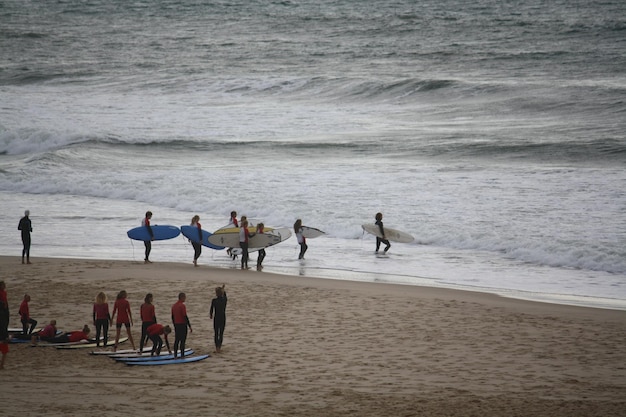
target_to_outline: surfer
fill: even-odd
[[[263,269],[262,263],[266,255],[266,252],[264,248],[263,248],[258,251],[257,264],[257,270],[260,270],[259,271]],[[264,224],[262,223],[258,223],[257,226],[257,233],[259,234],[263,234],[264,232]]]
[[[171,354],[172,352],[169,345],[168,336],[172,330],[168,324],[164,326],[155,322],[147,328],[147,334],[150,339],[153,343],[153,346],[151,352],[151,356],[160,355],[163,344],[163,340],[160,335],[164,335],[165,343],[169,353]]]
[[[223,341],[223,337],[226,321],[226,314],[227,296],[225,290],[225,283],[220,287],[215,288],[216,296],[212,301],[210,309],[210,319],[213,319],[214,329],[214,338],[216,349],[216,353],[221,353],[221,349]]]
[[[133,324],[131,308],[127,298],[127,292],[123,290],[118,293],[118,294],[115,302],[111,321],[114,320],[117,312],[116,329],[116,337],[113,351],[116,351],[119,341],[122,324],[126,327],[127,334],[132,346],[133,350],[136,349],[130,328]]]
[[[301,219],[297,219],[295,223],[294,224],[294,231],[296,235],[298,243],[300,247],[299,259],[303,260],[304,259],[304,255],[308,248],[307,244],[306,243],[306,239],[303,235],[302,223]]]
[[[197,266],[197,260],[201,254],[202,248],[202,232],[201,225],[199,222],[200,218],[199,215],[195,215],[191,220],[191,227],[197,227],[198,231],[198,242],[191,240],[190,241],[194,249],[194,258],[193,263],[196,268]]]
[[[149,241],[144,241],[145,249],[145,258],[144,263],[151,263],[150,259],[149,261],[149,257],[151,250],[151,241],[154,240],[154,234],[150,225],[150,221],[152,217],[153,213],[151,211],[147,211],[145,215],[145,217],[142,221],[142,226],[146,227],[151,238]]]
[[[254,236],[254,234],[250,234],[248,230],[248,221],[243,219],[239,233],[239,241],[242,252],[241,269],[249,269],[248,264],[249,254],[248,250],[249,240],[250,237]]]
[[[379,228],[382,237],[376,237],[376,253],[378,253],[380,248],[381,243],[387,244],[384,250],[384,254],[385,252],[386,254],[390,247],[390,242],[386,239],[382,220],[384,215],[380,212],[376,214],[375,218],[376,222],[375,223]]]
[[[49,340],[49,342],[54,343],[75,343],[80,342],[84,340],[88,340],[90,329],[88,325],[84,325],[82,330],[73,331],[61,334]]]
[[[96,346],[100,347],[100,337],[103,336],[103,346],[107,346],[109,325],[111,324],[111,316],[109,311],[109,307],[106,294],[102,292],[99,292],[96,297],[93,307],[93,323],[96,329]]]
[[[239,227],[239,225],[236,215],[237,217],[237,212],[235,211],[231,211],[230,218],[228,226],[233,227]],[[228,248],[227,250],[227,254],[232,257],[233,260],[237,258],[237,255],[232,253],[232,248]]]
[[[180,357],[183,358],[184,354],[187,335],[187,327],[189,328],[189,332],[192,332],[192,328],[189,319],[187,315],[185,303],[186,299],[186,293],[181,292],[178,297],[178,301],[172,306],[171,311],[172,321],[174,325],[175,334],[174,351],[174,356],[176,359],[178,350],[180,347]]]
[[[37,321],[30,317],[29,307],[28,303],[30,302],[31,298],[29,294],[25,294],[23,300],[20,305],[19,312],[22,325],[23,335],[31,334],[37,324]],[[30,329],[28,328],[30,324]]]
[[[51,320],[49,324],[44,327],[41,331],[31,336],[31,342],[32,346],[36,346],[39,340],[40,341],[52,342],[55,337],[57,333],[56,320]]]
[[[29,210],[26,210],[23,218],[21,218],[17,229],[21,231],[21,236],[23,244],[22,259],[22,264],[25,264],[24,258],[26,255],[26,263],[31,264],[29,259],[30,255],[31,237],[30,235],[32,231],[32,224],[29,218]]]
[[[152,304],[153,298],[152,293],[147,293],[144,299],[144,303],[140,307],[140,317],[142,321],[142,334],[141,336],[139,353],[141,354],[143,352],[143,348],[149,337],[148,328],[157,322],[154,305]]]

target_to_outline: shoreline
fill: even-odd
[[[134,261],[34,258],[31,265],[21,265],[19,257],[0,256],[0,269],[7,286],[11,315],[10,327],[19,323],[17,312],[23,293],[31,294],[30,312],[41,324],[56,318],[61,330],[74,330],[90,323],[93,300],[99,290],[107,293],[111,310],[116,292],[127,290],[135,324],[132,330],[136,342],[140,337],[139,308],[147,291],[154,294],[157,319],[162,323],[170,323],[170,309],[180,290],[187,293],[187,310],[193,329],[186,344],[199,354],[209,353],[211,358],[192,364],[135,368],[79,350],[33,349],[23,344],[12,344],[1,376],[12,383],[2,385],[4,398],[20,400],[25,392],[36,392],[39,400],[25,408],[21,401],[5,401],[4,410],[10,415],[83,415],[98,412],[109,416],[194,415],[248,416],[391,415],[451,416],[526,416],[530,415],[577,416],[625,416],[626,356],[622,343],[626,335],[626,315],[623,311],[525,301],[484,293],[437,288],[313,278],[167,262],[148,264]],[[207,315],[215,287],[226,283],[228,302],[223,353],[214,353],[212,324]]]
[[[490,295],[516,300],[586,308],[594,308],[621,311],[626,311],[626,300],[565,294],[544,293],[498,288],[474,287],[450,284],[439,284],[433,278],[409,276],[422,282],[414,283],[394,281],[394,277],[403,278],[403,275],[356,271],[350,270],[332,269],[330,273],[322,269],[311,267],[307,269],[312,272],[289,271],[297,267],[281,267],[265,266],[262,274],[272,274],[290,277],[320,280],[342,281],[376,285],[392,285],[406,287],[428,288],[475,293]],[[66,257],[44,256],[35,259],[72,259],[86,261],[105,261],[143,263],[138,259],[129,259],[78,257]],[[218,270],[238,270],[238,267],[226,267],[208,264],[199,264],[199,268],[208,268]],[[184,262],[169,260],[155,261],[156,264],[172,264],[184,267],[190,265]],[[355,276],[366,276],[375,277],[370,280],[356,279]],[[377,276],[389,277],[389,281],[375,278]],[[0,257],[12,258],[13,256],[0,255]]]

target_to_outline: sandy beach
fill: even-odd
[[[30,314],[42,324],[56,318],[61,330],[74,330],[90,324],[94,296],[101,290],[108,295],[111,308],[117,292],[126,289],[133,312],[135,340],[140,336],[139,308],[147,291],[154,294],[158,322],[170,323],[170,309],[180,291],[187,293],[187,310],[193,329],[186,344],[200,353],[211,353],[210,359],[191,364],[148,367],[129,367],[105,357],[90,355],[88,349],[65,351],[49,348],[34,348],[26,344],[11,344],[5,368],[0,371],[2,416],[180,416],[626,416],[626,312],[529,302],[470,292],[406,286],[328,280],[170,263],[145,264],[126,261],[33,258],[33,265],[21,265],[19,257],[0,257],[1,279],[6,281],[11,313],[10,327],[19,327],[18,307],[25,292],[31,294]],[[215,287],[225,283],[229,300],[223,352],[214,354],[212,323],[207,315]]]

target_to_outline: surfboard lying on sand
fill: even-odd
[[[168,365],[175,364],[188,363],[201,361],[211,356],[207,354],[202,355],[194,356],[186,356],[182,358],[159,360],[140,361],[124,362],[126,365],[133,366],[139,366],[137,365],[146,366]]]
[[[19,327],[20,328],[14,327],[16,328],[10,327],[8,329],[7,327],[7,332],[11,334],[19,333],[20,335],[23,331],[23,328]],[[42,330],[42,329],[40,326],[39,328],[35,328],[32,333],[33,335],[38,332]]]
[[[391,241],[402,243],[410,243],[414,241],[414,237],[407,233],[392,228],[384,227],[385,233],[385,238]],[[383,237],[378,226],[375,224],[363,224],[362,226],[363,230],[367,232],[380,238]]]
[[[307,239],[311,239],[319,237],[326,234],[326,233],[316,228],[306,226],[302,226],[302,235]]]
[[[139,355],[139,349],[126,349],[122,350],[113,351],[109,350],[95,351],[90,352],[90,354],[95,355],[101,355],[105,356],[112,357],[127,355]],[[147,346],[143,348],[143,352],[150,352],[153,346]]]
[[[151,227],[152,231],[154,235],[154,240],[164,240],[171,239],[176,237],[180,234],[180,230],[178,227],[169,225],[156,225]],[[135,228],[134,228],[127,231],[127,235],[130,239],[142,241],[150,241],[151,239],[150,235],[146,226],[140,226]]]
[[[66,343],[50,344],[59,349],[72,349],[93,348],[98,347],[95,341],[90,340],[89,342],[74,342]],[[115,337],[108,339],[106,346],[115,346]],[[118,344],[121,344],[129,339],[125,336],[124,338],[120,338]],[[38,346],[43,346],[43,344],[38,344]],[[100,344],[102,347],[103,343]]]
[[[287,239],[291,236],[291,231],[287,228],[277,228],[267,232],[268,228],[263,234],[256,234],[249,239],[249,247],[257,249],[275,245]],[[217,231],[209,237],[209,242],[216,245],[234,248],[240,248],[239,237],[239,228],[230,228],[228,229],[221,229]]]
[[[119,362],[124,362],[149,361],[159,360],[174,359],[174,353],[169,353],[165,347],[165,351],[161,351],[160,355],[154,355],[146,354],[138,356],[130,357],[114,357],[114,359]],[[185,351],[185,356],[194,354],[194,349],[186,348]]]
[[[202,237],[202,241],[199,240],[198,229],[196,226],[185,225],[180,228],[182,234],[188,239],[196,243],[200,243],[204,246],[217,250],[221,250],[226,247],[215,245],[209,242],[208,239],[212,234],[205,230],[201,229]]]

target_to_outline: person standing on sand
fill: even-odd
[[[226,314],[227,296],[225,290],[225,283],[220,287],[215,288],[216,296],[212,301],[210,309],[210,319],[213,319],[214,329],[214,340],[216,349],[215,353],[221,353],[221,350],[226,321]]]
[[[202,232],[201,225],[199,222],[200,218],[199,215],[195,215],[191,220],[191,227],[197,227],[198,235],[198,242],[191,240],[190,241],[194,249],[194,256],[193,263],[196,268],[197,266],[197,260],[201,254],[202,248]]]
[[[38,322],[30,317],[29,307],[28,303],[30,302],[31,298],[29,294],[25,294],[22,302],[20,306],[19,311],[23,331],[23,335],[31,334]],[[28,328],[30,324],[30,329]]]
[[[24,259],[26,255],[26,264],[31,264],[30,259],[31,234],[32,230],[32,224],[29,218],[30,210],[26,210],[23,218],[21,218],[17,229],[21,231],[21,236],[23,244],[22,259],[22,265],[25,261]]]
[[[386,238],[382,220],[384,216],[380,212],[375,215],[375,219],[376,221],[375,223],[379,228],[382,237],[376,237],[376,253],[378,253],[380,248],[381,244],[382,243],[386,244],[384,251],[386,254],[390,247],[390,243]]]
[[[8,340],[9,336],[8,331],[8,326],[10,317],[7,292],[6,289],[6,285],[4,281],[0,281],[0,341]]]
[[[93,323],[96,330],[96,346],[100,347],[100,337],[103,336],[103,346],[107,347],[109,325],[112,323],[106,294],[102,292],[97,294],[93,308]]]
[[[146,211],[145,217],[142,221],[142,226],[146,227],[149,234],[151,238],[149,241],[144,241],[145,249],[145,256],[144,263],[151,263],[149,257],[151,250],[151,243],[154,239],[154,234],[150,225],[150,221],[153,215],[151,211]]]
[[[154,305],[152,304],[153,300],[153,296],[151,292],[145,295],[144,302],[140,308],[140,317],[142,321],[142,333],[140,343],[139,353],[143,353],[143,348],[149,337],[148,331],[147,331],[149,327],[157,322]]]
[[[131,327],[133,323],[131,310],[129,302],[127,300],[127,292],[123,290],[118,293],[118,294],[115,302],[111,322],[115,319],[117,313],[116,328],[116,337],[113,351],[116,351],[119,342],[122,324],[126,327],[127,334],[134,351],[136,349],[133,338],[132,339]]]
[[[188,326],[190,334],[193,331],[189,319],[187,315],[185,303],[186,299],[186,294],[182,292],[178,294],[178,301],[173,305],[171,309],[172,321],[174,325],[175,334],[174,353],[176,359],[178,350],[180,347],[180,358],[184,357],[185,346],[187,335],[187,328]]]
[[[248,221],[243,219],[239,233],[239,241],[242,252],[241,267],[242,270],[246,270],[250,268],[248,266],[249,255],[248,246],[250,237],[254,236],[254,234],[250,234],[248,230]]]
[[[8,337],[4,339],[0,339],[0,352],[2,356],[1,355],[0,364],[0,370],[4,369],[5,359],[6,361],[6,355],[8,354],[9,350],[9,341]]]
[[[300,251],[298,259],[303,260],[308,247],[306,243],[306,239],[303,235],[302,220],[298,218],[294,224],[294,231],[296,235],[298,244],[300,245]]]

